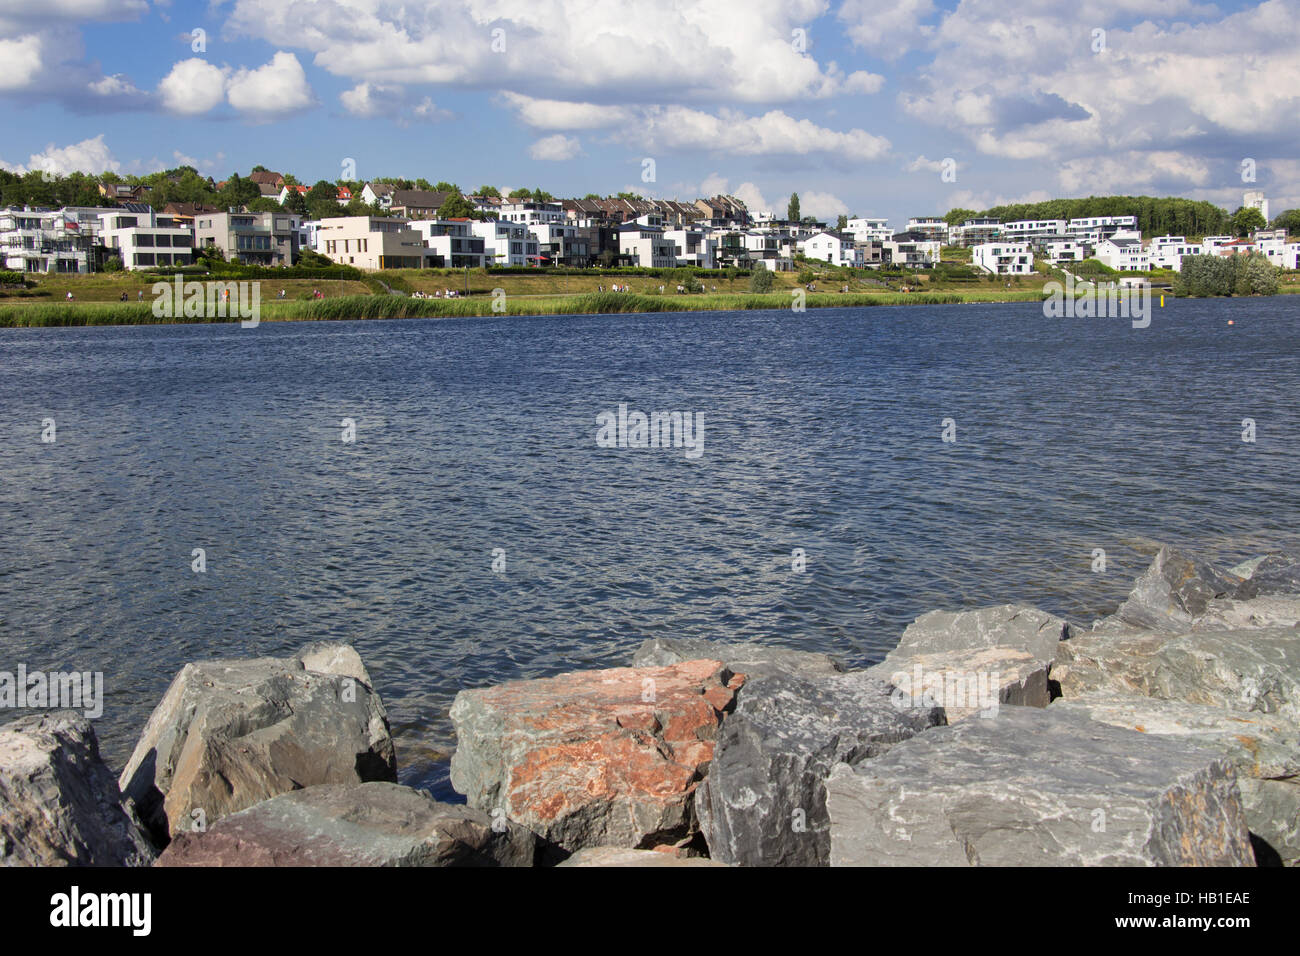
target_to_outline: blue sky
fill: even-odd
[[[390,175],[454,181],[464,188],[541,186],[560,196],[628,190],[683,200],[729,191],[756,207],[783,209],[791,191],[799,191],[805,213],[906,217],[1003,202],[1110,193],[1182,195],[1236,208],[1245,189],[1263,189],[1274,213],[1300,204],[1300,0],[1211,4],[1179,0],[1085,0],[1068,8],[1054,0],[893,0],[635,0],[347,0],[0,0],[0,164],[9,169],[142,173],[187,162],[219,178],[259,163],[311,182],[352,173],[359,179]],[[947,159],[956,181],[942,178]]]

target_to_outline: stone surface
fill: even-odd
[[[228,660],[187,664],[178,674],[150,718],[120,780],[123,792],[134,800],[159,846],[198,823],[210,826],[223,817],[280,794],[318,784],[396,780],[395,755],[384,706],[352,648],[316,644],[304,649],[305,657]]]
[[[733,865],[826,865],[830,854],[824,780],[831,767],[840,760],[855,763],[883,754],[894,744],[943,721],[942,710],[932,707],[915,708],[891,696],[893,688],[861,671],[811,680],[778,674],[748,680],[740,694],[735,711],[726,717],[708,774],[696,795],[696,811],[712,858]]]
[[[1255,861],[1232,764],[1213,752],[1181,740],[1131,732],[1056,709],[1003,707],[996,717],[966,721],[909,738],[878,759],[835,767],[827,783],[832,865],[955,865],[1016,866],[1039,865],[1180,865],[1253,866]]]
[[[1192,625],[1192,630],[1208,630],[1274,627],[1295,627],[1300,625],[1300,595],[1268,595],[1245,599],[1218,599],[1210,601],[1205,612]]]
[[[73,711],[60,711],[27,716],[0,726],[0,864],[22,866],[148,866],[156,854],[129,807],[124,808],[117,782],[100,757],[96,735],[89,721]]]
[[[1245,581],[1234,574],[1219,571],[1201,559],[1163,546],[1158,552],[1146,572],[1138,578],[1132,591],[1114,614],[1097,623],[1092,631],[1109,633],[1138,630],[1186,631],[1206,612],[1211,601],[1218,599],[1246,597],[1242,589]]]
[[[217,821],[204,832],[179,833],[158,859],[156,866],[532,866],[536,839],[528,829],[501,821],[495,833],[491,817],[473,808],[436,802],[426,793],[392,783],[374,782],[354,785],[321,785],[283,794]]]
[[[1262,557],[1250,571],[1246,584],[1241,587],[1241,596],[1249,598],[1258,596],[1279,595],[1300,595],[1300,554],[1273,553]]]
[[[1273,627],[1256,629],[1195,631],[1184,635],[1155,632],[1078,637],[1062,644],[1053,676],[1059,681],[1062,694],[1066,699],[1090,692],[1134,693],[1152,697],[1274,715],[1300,723],[1300,628]]]
[[[877,674],[909,669],[911,658],[917,655],[967,651],[981,648],[1004,647],[1030,654],[1048,665],[1055,659],[1058,642],[1071,636],[1071,626],[1063,619],[1029,606],[1008,604],[965,611],[932,611],[917,618],[904,632],[898,644],[873,671]]]
[[[558,865],[562,867],[676,867],[689,866],[720,867],[726,865],[710,859],[701,857],[680,857],[650,850],[602,846],[580,850]]]
[[[1237,772],[1247,824],[1254,835],[1265,843],[1275,860],[1292,866],[1300,861],[1300,755],[1300,725],[1279,716],[1128,694],[1094,693],[1053,703],[1053,711],[1080,713],[1096,721],[1152,735],[1181,737],[1211,748],[1231,760]]]
[[[826,654],[748,643],[729,643],[677,638],[655,638],[645,641],[638,649],[632,661],[633,667],[664,666],[695,659],[709,659],[722,661],[726,667],[735,673],[742,673],[751,678],[777,672],[808,677],[822,677],[844,672],[846,668]]]
[[[692,802],[695,791],[712,758],[719,724],[744,680],[716,660],[693,660],[667,666],[586,671],[459,692],[449,712],[459,739],[451,764],[451,783],[472,805],[489,813],[496,809],[567,851],[602,845],[641,848],[686,842],[698,831]]]
[[[1049,675],[1052,665],[1037,659],[1027,652],[1003,646],[911,655],[903,667],[897,669],[880,665],[868,669],[867,673],[886,681],[917,701],[944,708],[948,724],[982,713],[994,711],[1003,704],[1044,707],[1050,702]]]

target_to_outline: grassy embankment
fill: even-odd
[[[505,291],[505,315],[731,310],[789,309],[793,290],[801,288],[800,273],[775,274],[773,292],[762,294],[748,292],[749,278],[721,273],[700,279],[701,293],[677,294],[675,278],[646,275],[560,275],[548,273],[507,274],[457,270],[394,270],[349,280],[278,277],[261,280],[261,320],[270,321],[480,316],[493,314],[493,290]],[[159,277],[123,273],[82,276],[35,276],[35,288],[0,293],[0,327],[40,327],[235,321],[231,318],[158,318],[152,313],[152,287]],[[923,274],[894,275],[834,270],[814,274],[815,291],[805,293],[807,308],[946,304],[1040,300],[1045,276],[947,279]],[[432,293],[456,289],[460,298],[411,298],[410,292]],[[607,291],[614,282],[631,288],[629,293]],[[387,294],[385,286],[407,295]],[[192,278],[231,280],[218,276]],[[276,298],[282,288],[286,299]]]

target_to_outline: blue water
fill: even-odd
[[[1045,319],[1036,304],[529,318],[0,331],[0,668],[104,670],[108,696],[99,730],[109,762],[119,767],[174,672],[189,659],[283,653],[322,637],[355,642],[391,712],[403,780],[447,795],[446,763],[455,740],[446,710],[461,687],[625,663],[641,640],[656,635],[756,640],[832,652],[858,666],[881,659],[910,620],[923,611],[1021,600],[1084,622],[1113,610],[1160,541],[1188,545],[1227,562],[1296,540],[1300,297],[1169,303],[1144,330],[1122,319]],[[695,412],[704,420],[704,452],[597,448],[596,415],[626,401],[632,409]],[[56,442],[40,443],[41,419],[56,419]],[[192,549],[206,549],[207,573],[191,571]],[[1258,441],[1242,442],[1242,418],[1256,420]],[[1093,548],[1106,549],[1106,573],[1091,571]],[[941,441],[942,419],[955,419],[957,442]],[[356,421],[356,442],[341,441],[341,419]],[[806,550],[807,571],[791,571],[792,549]],[[492,549],[505,549],[506,572],[492,573]]]

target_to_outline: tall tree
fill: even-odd
[[[787,208],[787,221],[796,222],[800,221],[800,204],[797,192],[793,192],[790,197]]]

